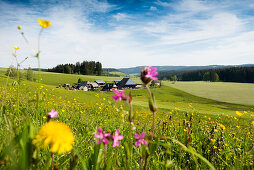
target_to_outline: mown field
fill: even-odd
[[[224,102],[241,104],[250,105],[254,105],[254,84],[250,83],[240,83],[220,82],[203,82],[199,81],[193,82],[181,82],[181,81],[174,84],[173,83],[169,81],[165,81],[164,84],[184,91],[194,95],[219,101],[223,101]]]
[[[42,72],[42,84],[23,80],[17,85],[10,77],[6,86],[7,77],[1,74],[0,81],[1,109],[0,148],[1,152],[0,159],[1,169],[34,169],[49,168],[52,164],[51,160],[52,156],[49,150],[50,146],[45,148],[37,148],[32,142],[39,129],[47,122],[47,114],[52,108],[60,112],[55,120],[64,123],[69,126],[74,136],[74,145],[72,151],[62,154],[54,153],[54,168],[71,169],[75,167],[79,169],[101,169],[105,168],[112,169],[137,169],[142,168],[148,154],[148,169],[161,169],[165,168],[180,169],[186,168],[191,169],[209,169],[209,163],[217,169],[253,169],[254,141],[254,117],[253,106],[226,103],[199,97],[168,86],[163,86],[159,88],[152,88],[158,110],[155,121],[155,136],[151,138],[152,121],[153,116],[148,106],[148,95],[145,89],[132,90],[133,111],[136,116],[131,130],[129,124],[129,105],[126,101],[114,102],[112,98],[113,92],[87,91],[72,91],[61,88],[55,88],[58,84],[75,83],[80,78],[90,81],[99,80],[111,81],[117,79],[113,77],[83,76]],[[97,145],[94,136],[99,126],[106,132],[114,132],[117,128],[124,137],[120,142],[120,147],[112,148],[112,142],[107,145]],[[135,148],[133,134],[146,132],[145,140],[150,144]],[[137,84],[142,82],[137,79],[133,79]],[[128,89],[125,93],[129,93]]]

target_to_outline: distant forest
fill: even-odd
[[[168,79],[166,80],[172,79],[173,76],[176,75],[178,80],[185,81],[203,81],[201,80],[208,81],[213,81],[232,82],[250,83],[254,83],[254,67],[233,67],[229,68],[226,68],[210,69],[191,71],[165,71],[159,72],[158,78],[162,80]],[[211,78],[208,77],[210,76]]]
[[[47,70],[49,72],[65,73],[68,74],[75,74],[92,75],[101,75],[102,73],[102,64],[100,62],[90,61],[83,61],[82,63],[78,62],[74,65],[75,64],[63,64],[57,65],[57,66]]]

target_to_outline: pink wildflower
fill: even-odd
[[[58,112],[53,109],[52,108],[51,112],[50,112],[47,114],[51,119],[57,117],[58,113]]]
[[[115,136],[112,136],[113,140],[113,147],[119,147],[119,140],[122,140],[123,139],[123,135],[119,135],[119,131],[121,131],[119,129],[115,131]]]
[[[142,132],[140,135],[136,134],[133,136],[138,140],[135,142],[135,146],[138,147],[142,144],[145,145],[147,145],[148,144],[146,140],[144,138],[146,134],[145,132]]]
[[[119,100],[119,101],[123,100],[121,99],[126,97],[124,93],[124,91],[119,91],[115,89],[114,92],[115,94],[117,94],[112,96],[115,101]]]
[[[108,144],[109,142],[110,141],[106,138],[110,136],[110,133],[103,133],[103,131],[101,127],[99,127],[97,131],[98,131],[98,134],[95,134],[94,137],[97,138],[98,138],[97,144],[100,144],[102,141],[104,144]]]
[[[149,78],[153,80],[158,80],[158,78],[156,77],[158,74],[158,72],[156,72],[157,68],[152,68],[152,66],[149,66],[147,69],[147,74],[144,76],[147,78]]]

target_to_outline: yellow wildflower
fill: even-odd
[[[176,107],[175,106],[175,110],[179,110],[180,112],[180,109]]]
[[[41,27],[46,28],[50,26],[51,24],[51,22],[46,20],[38,19],[38,23],[39,23]]]
[[[236,111],[236,114],[240,117],[244,114],[238,111]]]
[[[238,126],[235,127],[240,128],[239,124]]]
[[[212,142],[215,142],[217,140],[215,139],[211,139]]]
[[[222,130],[225,130],[225,126],[222,124],[219,125]]]
[[[20,48],[17,46],[13,46],[14,49],[17,50]]]
[[[217,146],[213,146],[214,149],[217,149]]]
[[[214,129],[214,132],[218,132],[219,130],[218,129]]]
[[[248,132],[247,135],[250,135],[252,133]]]
[[[37,134],[34,140],[33,139],[33,144],[34,144],[38,147],[40,147],[45,148],[50,147],[50,151],[56,153],[54,152],[58,152],[60,154],[71,151],[74,143],[74,137],[72,133],[70,128],[65,124],[60,122],[52,121],[49,122],[43,125]]]
[[[254,126],[254,122],[253,120],[251,124]]]

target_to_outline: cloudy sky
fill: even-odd
[[[25,42],[17,28],[18,24],[22,26],[22,30],[29,41],[31,47],[36,49],[38,42],[38,36],[40,29],[37,19],[39,18],[51,21],[51,27],[43,30],[41,37],[41,43],[40,47],[41,51],[41,68],[47,68],[52,67],[58,64],[75,63],[78,61],[93,60],[102,62],[103,67],[112,67],[116,68],[129,67],[143,65],[210,65],[217,64],[221,65],[242,64],[254,64],[254,1],[241,0],[237,1],[227,0],[177,0],[173,1],[151,0],[59,0],[52,1],[44,0],[28,0],[24,1],[20,0],[0,0],[0,67],[7,67],[15,62],[11,54],[14,52],[13,46],[18,46],[21,48],[17,52],[19,62],[27,56],[31,58],[21,65],[24,67],[37,67],[37,62],[31,50]]]

